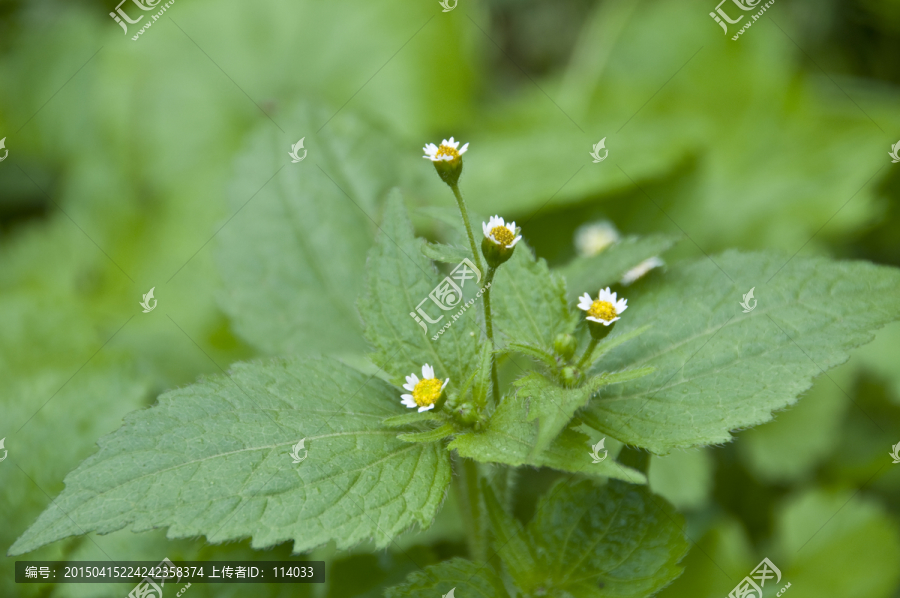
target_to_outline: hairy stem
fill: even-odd
[[[592,338],[582,357],[577,365],[577,370],[582,370],[584,365],[588,362],[596,347],[599,341],[600,340],[596,338]]]
[[[487,336],[492,348],[494,347],[494,340],[492,320],[492,315],[490,299],[491,287],[496,269],[489,266],[485,279],[483,298],[483,302],[486,331]],[[500,400],[499,387],[496,359],[491,358],[491,367],[492,394],[495,405],[499,404]]]
[[[460,192],[457,184],[452,184],[450,186],[455,196],[465,227],[475,262],[479,270],[483,272],[483,268],[478,247],[475,242],[465,202]]]

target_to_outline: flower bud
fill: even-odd
[[[561,376],[563,384],[568,387],[573,387],[577,385],[581,377],[581,372],[571,365],[566,367],[561,370]]]
[[[564,333],[560,333],[555,337],[554,344],[554,349],[558,355],[568,362],[573,356],[577,347],[577,341],[573,335]]]

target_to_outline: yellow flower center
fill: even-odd
[[[507,247],[514,239],[514,235],[504,226],[496,226],[489,231],[491,235],[502,247]]]
[[[442,382],[438,379],[424,379],[419,381],[414,388],[412,395],[415,402],[419,407],[429,406],[435,403],[440,397],[442,389]]]
[[[609,322],[618,316],[614,305],[606,301],[594,300],[588,312],[588,316],[603,320]]]
[[[435,157],[440,158],[443,156],[450,156],[451,161],[454,161],[460,158],[460,154],[456,149],[451,146],[443,145],[442,143],[439,147]]]

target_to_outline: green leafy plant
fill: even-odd
[[[405,530],[432,526],[451,487],[466,534],[468,558],[456,557],[420,568],[385,593],[388,597],[487,596],[641,597],[654,594],[680,576],[688,545],[676,508],[647,488],[648,454],[728,442],[732,431],[764,423],[808,389],[817,375],[847,360],[851,349],[872,340],[875,330],[900,317],[900,270],[863,263],[734,251],[674,265],[635,286],[620,288],[628,303],[608,290],[628,271],[671,247],[675,239],[664,236],[625,239],[595,256],[579,258],[555,271],[533,253],[515,225],[491,218],[479,246],[459,184],[463,150],[444,144],[432,156],[439,175],[451,188],[463,220],[450,224],[451,243],[430,243],[416,236],[400,190],[386,191],[384,168],[356,171],[343,166],[340,146],[322,147],[324,168],[288,175],[276,192],[281,201],[245,225],[259,242],[253,255],[223,249],[219,259],[230,265],[225,307],[246,338],[264,351],[301,354],[233,365],[229,373],[161,394],[155,407],[131,413],[118,431],[99,440],[100,449],[66,477],[66,489],[9,550],[18,555],[69,536],[166,527],[170,539],[203,535],[211,543],[250,537],[254,549],[291,541],[297,554],[331,543],[340,551],[370,540],[374,549],[396,544]],[[409,316],[446,277],[447,266],[466,260],[478,270],[479,295],[465,300],[470,307],[438,335]],[[550,469],[558,474],[527,521],[515,514],[518,474],[525,467]],[[364,338],[371,349],[368,361],[301,353],[312,343],[328,348],[361,345]],[[372,247],[354,230],[367,230],[359,212],[377,206],[382,211]],[[747,288],[756,287],[759,308],[744,314],[738,302]],[[289,458],[290,448],[303,438],[309,455],[299,464]],[[341,270],[342,264],[366,264],[365,283]],[[283,281],[276,294],[263,293],[259,284],[269,276]],[[609,457],[593,460],[589,449],[603,437]],[[349,125],[354,144],[365,144],[368,135]],[[363,207],[341,201],[340,192],[360,198]],[[302,325],[285,327],[294,313]],[[267,236],[277,225],[286,235]]]

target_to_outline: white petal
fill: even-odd
[[[459,154],[461,155],[463,154],[467,151],[469,144],[468,142],[462,146],[463,147],[459,149]]]
[[[486,238],[487,236],[488,238],[489,234],[488,224],[484,222],[482,224],[483,229],[483,233]]]
[[[432,367],[428,364],[424,364],[422,367],[422,371],[423,379],[434,379],[434,371]]]
[[[407,383],[412,385],[414,386],[419,383],[419,379],[417,375],[413,373],[405,378],[407,379]]]
[[[414,391],[415,387],[415,385],[410,383],[403,385],[403,388],[411,392]]]
[[[402,395],[402,399],[401,402],[405,407],[409,408],[413,408],[418,407],[411,395]]]
[[[441,387],[441,391],[442,390],[445,388],[449,381],[449,378],[446,378],[444,382]]]
[[[520,236],[522,235],[518,236],[508,245],[508,248],[513,248],[522,237]]]
[[[432,404],[431,405],[419,407],[418,412],[420,413],[429,410],[433,409],[435,406],[436,405]]]

